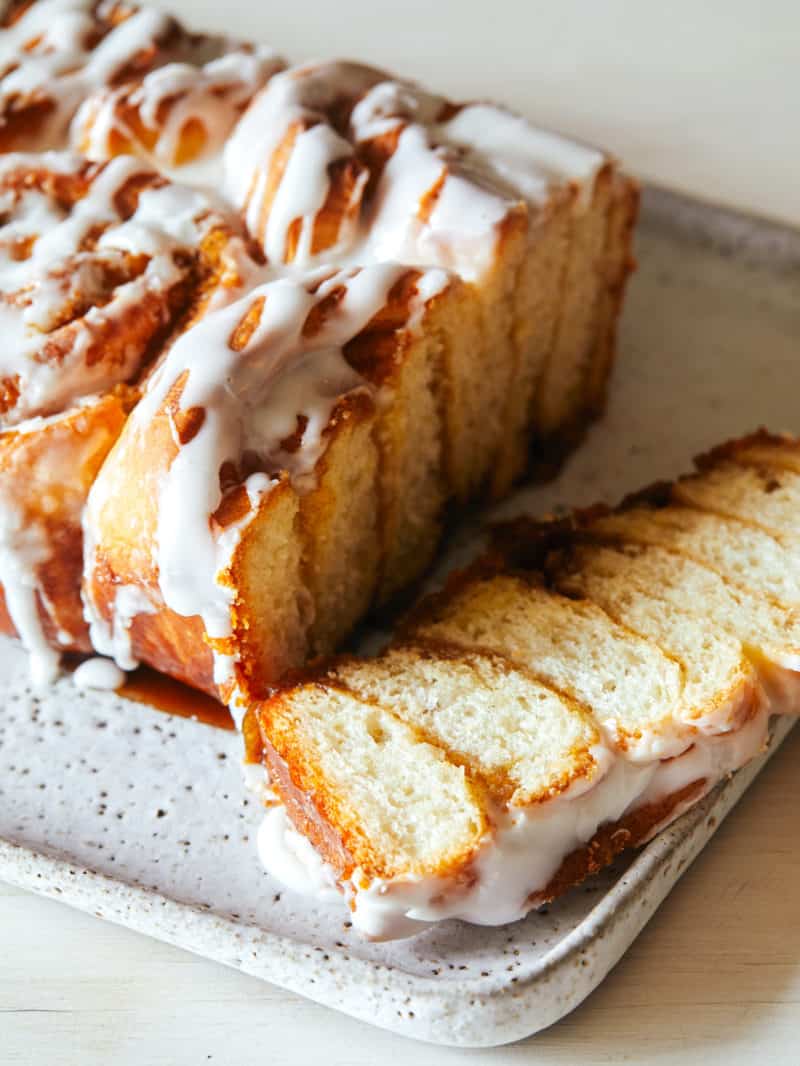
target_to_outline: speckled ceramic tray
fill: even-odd
[[[315,906],[282,890],[260,870],[253,843],[260,812],[241,784],[237,736],[107,695],[82,694],[66,679],[42,696],[30,693],[22,655],[9,641],[0,642],[0,877],[272,981],[362,1019],[418,1038],[457,1046],[495,1045],[521,1038],[553,1022],[579,1003],[607,974],[765,762],[763,758],[739,773],[637,855],[551,907],[507,928],[481,929],[451,921],[405,942],[375,946],[357,939],[337,906]],[[685,470],[693,453],[759,425],[800,430],[800,282],[800,235],[664,193],[648,191],[637,245],[641,267],[631,286],[608,414],[555,483],[520,492],[491,517],[613,499],[647,482]],[[479,532],[474,526],[455,537],[449,563],[473,549]],[[789,728],[782,722],[773,739],[773,751]]]

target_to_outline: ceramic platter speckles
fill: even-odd
[[[0,877],[264,978],[358,1017],[420,1039],[463,1046],[494,1045],[521,1038],[557,1020],[588,994],[613,966],[768,758],[759,759],[729,780],[640,852],[553,906],[509,927],[486,929],[449,922],[402,943],[370,945],[351,933],[344,908],[309,904],[273,883],[259,866],[253,842],[261,812],[242,784],[236,735],[105,694],[79,693],[67,678],[45,693],[31,693],[22,654],[0,637]],[[697,451],[760,425],[800,431],[797,393],[800,382],[800,234],[648,189],[637,243],[640,268],[631,285],[607,415],[554,483],[520,491],[491,516],[544,512],[618,497],[653,480],[682,472]],[[448,565],[475,550],[481,531],[473,525],[455,536]],[[774,732],[770,754],[789,730],[783,722]]]

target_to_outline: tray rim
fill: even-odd
[[[329,959],[324,970],[313,966],[314,944],[282,935],[70,862],[69,857],[0,838],[0,878],[11,885],[28,890],[247,973],[366,1022],[414,1039],[455,1047],[497,1047],[532,1035],[569,1013],[602,982],[795,725],[795,719],[783,718],[775,723],[768,751],[730,777],[641,850],[623,875],[600,898],[584,920],[525,971],[517,971],[512,982],[499,972],[483,977],[434,979],[349,955],[344,949],[325,948]],[[751,263],[768,263],[780,272],[800,267],[800,228],[698,198],[649,182],[643,182],[642,216],[648,226],[679,233]],[[414,1012],[396,1010],[404,992],[414,999]],[[382,994],[383,978],[391,973],[393,996]],[[549,983],[549,996],[537,997],[538,988]],[[605,941],[602,958],[593,953]]]
[[[533,1035],[568,1014],[601,983],[795,726],[796,719],[786,716],[775,720],[768,750],[722,783],[642,849],[618,881],[604,893],[583,921],[524,973],[518,972],[513,985],[503,976],[433,979],[348,955],[343,949],[325,948],[329,959],[319,981],[311,980],[313,945],[200,907],[68,861],[65,857],[0,838],[0,871],[3,881],[240,970],[361,1020],[418,1040],[452,1047],[497,1047]],[[376,978],[390,975],[414,999],[416,1011],[403,1014],[381,995]],[[555,985],[558,993],[538,1000],[536,991],[544,982]],[[602,940],[607,942],[601,959],[593,956]],[[355,986],[362,993],[355,1001],[350,991]]]
[[[647,218],[647,224],[687,235],[697,242],[702,234],[708,239],[708,230],[714,230],[711,243],[731,255],[744,258],[746,262],[764,264],[788,270],[800,268],[800,224],[780,221],[770,217],[685,193],[675,188],[649,181],[641,181],[640,229],[642,219]]]

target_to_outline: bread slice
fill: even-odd
[[[600,415],[605,407],[606,393],[616,349],[616,336],[628,278],[635,267],[635,259],[632,252],[633,234],[639,208],[639,191],[636,185],[617,172],[614,177],[611,195],[611,207],[602,269],[604,284],[599,295],[598,324],[594,332],[594,347],[589,360],[589,369],[584,388],[584,408],[583,417]]]
[[[430,564],[439,542],[447,495],[445,463],[443,413],[445,381],[442,337],[453,330],[447,342],[454,347],[461,342],[462,327],[452,319],[464,300],[463,286],[454,278],[441,272],[402,271],[386,295],[386,304],[365,328],[344,347],[346,362],[371,386],[379,400],[379,415],[376,421],[376,442],[380,457],[379,500],[379,578],[376,596],[378,603],[387,601],[421,575]],[[355,555],[355,571],[363,567],[363,556]],[[331,651],[334,645],[330,643],[315,651]],[[346,518],[350,529],[356,516]]]
[[[580,784],[587,788],[607,770],[601,735],[589,711],[574,700],[545,685],[524,670],[513,667],[504,658],[475,652],[462,652],[411,644],[394,647],[375,660],[340,659],[316,679],[319,686],[344,686],[361,699],[386,706],[434,744],[446,750],[450,759],[465,767],[498,802],[520,807],[547,800]]]
[[[491,924],[512,920],[601,867],[623,848],[643,841],[764,747],[768,714],[798,714],[797,688],[772,682],[797,673],[798,610],[750,580],[765,555],[763,585],[774,585],[790,527],[781,528],[782,541],[745,521],[687,508],[680,498],[685,481],[646,492],[615,513],[595,509],[555,523],[517,522],[511,537],[416,608],[389,649],[371,658],[340,658],[293,678],[251,714],[260,727],[270,781],[279,802],[267,819],[289,819],[260,851],[269,869],[277,849],[297,831],[307,833],[351,906],[354,924],[371,937],[409,935],[428,923],[452,917]],[[378,812],[370,807],[369,708],[398,720],[465,775],[483,812],[484,828],[455,858],[452,849],[427,854],[424,871],[377,833]],[[407,795],[408,802],[394,816],[400,841],[427,811],[424,798],[394,771],[392,732],[381,732],[380,794]],[[329,700],[339,722],[346,698],[350,724],[334,775],[320,769],[316,750]],[[702,463],[692,492],[712,468],[729,473],[730,455]],[[781,442],[780,470],[789,470],[800,445]],[[763,484],[750,481],[751,497],[761,499]],[[757,466],[779,466],[777,458],[760,456]],[[349,850],[353,838],[368,869]],[[737,489],[739,510],[749,497]]]
[[[487,104],[455,104],[374,68],[348,62],[303,65],[276,76],[252,103],[226,148],[227,190],[270,260],[299,270],[320,261],[374,262],[389,259],[420,267],[442,267],[457,272],[469,287],[470,303],[461,316],[475,342],[443,351],[448,375],[446,418],[450,485],[458,499],[468,499],[484,484],[500,496],[526,466],[532,410],[542,415],[539,433],[554,437],[577,425],[601,391],[609,365],[615,317],[630,259],[630,231],[636,210],[636,187],[605,154],[535,127],[503,109]]]
[[[289,698],[264,705],[261,720],[270,737],[267,760],[273,782],[281,782],[293,815],[304,827],[313,843],[324,849],[339,875],[370,880],[403,875],[415,877],[436,876],[467,864],[489,828],[479,789],[471,784],[463,768],[452,764],[438,746],[430,743],[390,710],[329,685],[302,692],[302,703]],[[337,825],[335,845],[324,827],[325,823]],[[313,805],[304,797],[314,795]]]
[[[796,535],[797,530],[796,519],[798,503],[800,499],[800,472],[795,472],[777,463],[771,464],[745,465],[723,459],[703,469],[696,475],[676,483],[674,494],[676,499],[692,507],[749,523],[775,536]]]
[[[779,539],[756,526],[678,505],[666,507],[638,506],[594,520],[591,528],[593,535],[610,539],[663,547],[683,554],[715,570],[730,582],[767,595],[785,604],[800,604],[800,541],[790,534]]]
[[[680,723],[693,717],[693,706],[683,704],[683,678],[680,664],[655,645],[614,622],[603,610],[589,602],[572,600],[518,574],[500,574],[454,586],[426,605],[423,617],[409,629],[407,636],[466,649],[481,649],[505,656],[509,661],[534,672],[540,679],[586,704],[603,727],[611,743],[635,757],[650,759],[654,751],[673,756],[688,747],[690,731]]]
[[[548,438],[571,428],[571,421],[580,417],[584,391],[592,374],[591,357],[598,338],[597,333],[602,312],[601,301],[605,294],[603,272],[608,269],[607,258],[614,253],[606,246],[610,236],[614,177],[608,168],[599,174],[593,198],[577,210],[571,229],[570,249],[563,286],[563,307],[557,323],[554,339],[534,399],[534,423],[542,436]]]
[[[727,632],[710,629],[706,619],[690,614],[684,607],[660,596],[662,585],[658,580],[648,581],[639,577],[640,557],[630,566],[629,557],[600,546],[582,545],[548,562],[549,577],[562,592],[586,598],[599,606],[617,622],[657,644],[666,654],[680,663],[684,680],[683,697],[687,721],[699,729],[713,733],[739,728],[762,696],[756,670],[746,654],[740,639]]]

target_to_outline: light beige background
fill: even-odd
[[[474,0],[303,0],[186,0],[159,4],[189,13],[197,25],[265,38],[292,58],[352,57],[391,67],[461,98],[492,97],[507,102],[532,118],[616,150],[639,174],[682,190],[800,224],[800,6],[796,0]]]
[[[800,735],[791,738],[609,979],[570,1018],[528,1042],[492,1052],[460,1052],[424,1047],[365,1026],[269,986],[0,884],[0,1062],[81,1066],[149,1064],[358,1064],[537,1063],[565,1065],[613,1063],[794,1064],[800,1061],[800,951],[798,830]],[[352,0],[260,3],[255,0],[186,1],[169,5],[202,26],[267,39],[293,58],[346,55],[392,66],[456,95],[497,97],[544,123],[610,146],[645,178],[800,225],[800,6],[793,0],[656,3],[651,0],[585,0],[365,3]]]

